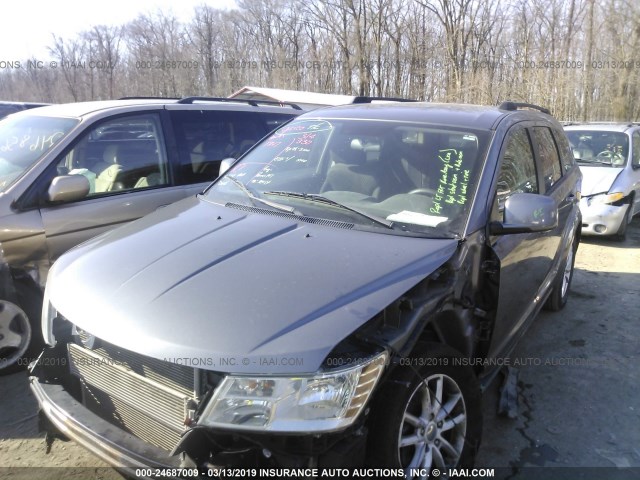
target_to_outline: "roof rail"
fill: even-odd
[[[515,111],[521,108],[528,108],[537,110],[548,115],[552,115],[549,109],[533,104],[525,103],[521,102],[505,101],[499,105],[499,109],[511,111]]]
[[[358,104],[371,103],[374,101],[379,101],[400,102],[417,102],[417,100],[394,97],[382,97],[360,96],[355,96],[352,102],[354,104]]]
[[[150,96],[124,96],[126,97],[121,97],[117,99],[120,100],[178,100],[181,98],[177,97],[172,97]]]
[[[235,103],[245,103],[254,106],[266,105],[283,106],[289,106],[297,110],[303,110],[300,106],[291,102],[285,102],[265,100],[241,99],[236,98],[218,97],[192,96],[194,97],[186,97],[181,99],[176,103],[183,104],[192,104],[198,101],[203,101]]]

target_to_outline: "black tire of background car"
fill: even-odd
[[[42,297],[41,293],[34,288],[21,282],[16,282],[16,290],[18,305],[27,314],[31,328],[31,341],[25,353],[19,361],[0,369],[0,376],[12,374],[25,369],[30,361],[34,360],[38,356],[44,345],[41,328],[41,313]]]
[[[394,370],[378,392],[370,414],[371,419],[367,451],[367,465],[383,468],[405,468],[407,465],[400,465],[398,446],[398,440],[403,421],[404,414],[413,393],[424,380],[435,374],[444,374],[454,380],[462,393],[467,416],[467,427],[463,450],[457,465],[452,465],[448,467],[468,468],[473,466],[480,442],[482,430],[482,399],[480,387],[473,370],[459,362],[453,362],[464,358],[457,351],[445,345],[434,343],[420,343],[414,354]]]
[[[613,238],[618,241],[622,242],[626,240],[626,234],[630,220],[629,215],[630,217],[630,211],[633,204],[633,200],[630,200],[626,211],[620,226]]]
[[[571,260],[571,268],[569,280],[569,284],[563,296],[562,288],[564,275],[567,263],[567,254],[561,264],[553,283],[553,285],[551,293],[543,307],[545,310],[554,311],[562,310],[566,304],[569,294],[574,271],[575,260],[578,244],[578,239],[576,235],[571,246],[573,253]]]

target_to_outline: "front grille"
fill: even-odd
[[[83,387],[83,402],[91,410],[106,420],[147,442],[170,451],[175,447],[185,429],[184,422],[188,415],[188,410],[193,408],[192,402],[197,399],[197,377],[199,370],[143,356],[102,342],[97,348],[90,350],[72,343],[68,344],[69,361],[71,373],[78,377]]]

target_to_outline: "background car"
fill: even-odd
[[[84,240],[142,216],[170,203],[201,191],[217,176],[221,160],[230,157],[237,158],[268,132],[302,112],[296,105],[278,106],[265,102],[192,97],[179,100],[163,99],[135,99],[55,105],[14,114],[0,121],[0,374],[11,372],[28,362],[29,345],[41,346],[40,323],[41,298],[49,267],[65,251]]]
[[[10,114],[25,110],[50,105],[46,103],[24,102],[8,102],[0,101],[0,119]]]
[[[625,240],[627,228],[634,215],[640,213],[640,124],[622,123],[618,124],[595,123],[587,124],[571,125],[564,127],[583,175],[582,198],[580,203],[583,219],[582,231],[585,235],[612,236],[620,240]]]
[[[66,252],[52,267],[46,289],[43,329],[48,346],[32,371],[31,387],[53,434],[57,428],[115,466],[221,467],[353,468],[367,464],[422,478],[432,470],[472,465],[482,435],[481,394],[543,306],[557,311],[566,305],[580,236],[579,186],[581,176],[562,128],[544,108],[508,102],[496,107],[415,103],[346,106],[318,110],[302,115],[261,141],[206,190]]]

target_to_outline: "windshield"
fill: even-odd
[[[605,165],[615,167],[623,167],[626,163],[629,152],[629,141],[628,137],[625,133],[614,131],[572,130],[567,130],[566,133],[574,152],[574,156],[579,163],[584,164]]]
[[[472,195],[488,143],[489,131],[474,131],[404,122],[343,119],[299,119],[277,130],[237,163],[206,192],[209,201],[229,206],[252,206],[256,209],[281,210],[293,215],[344,222],[357,228],[378,229],[397,234],[418,234],[437,237],[451,237],[461,234],[470,207]]]
[[[79,122],[75,119],[42,117],[38,116],[22,116],[10,116],[0,121],[0,193],[7,189],[12,183],[16,179],[56,144]]]

